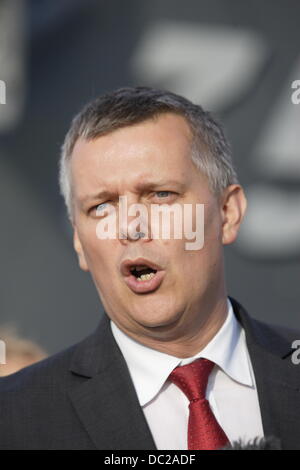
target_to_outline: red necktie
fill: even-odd
[[[207,359],[201,358],[191,363],[183,366],[176,367],[169,376],[169,380],[178,386],[185,394],[190,401],[189,408],[188,435],[188,450],[215,450],[223,447],[230,442],[216,419],[205,396],[208,379],[210,373],[215,364]]]

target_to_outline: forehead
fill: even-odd
[[[181,180],[187,178],[189,174],[195,170],[190,156],[192,135],[190,128],[184,117],[171,113],[165,113],[155,118],[133,125],[121,128],[90,141],[79,139],[75,144],[71,160],[72,183],[74,192],[83,196],[91,191],[104,188],[109,189],[120,184],[124,189],[142,181],[147,181],[155,178],[160,180],[164,178]]]

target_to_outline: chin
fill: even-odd
[[[182,314],[180,310],[174,308],[174,306],[171,308],[165,308],[151,307],[151,305],[147,304],[147,307],[144,309],[136,311],[132,316],[136,322],[140,324],[143,328],[150,328],[160,330],[164,330],[170,327],[175,325],[181,317]]]

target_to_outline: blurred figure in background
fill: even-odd
[[[19,336],[15,327],[11,326],[7,326],[3,327],[0,327],[0,338],[5,344],[5,364],[0,363],[0,377],[6,376],[18,371],[23,368],[41,360],[47,357],[48,355],[41,347],[32,341]]]

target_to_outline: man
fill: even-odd
[[[105,311],[96,331],[78,344],[2,380],[0,387],[0,448],[5,449],[170,449],[221,449],[241,438],[247,441],[264,436],[279,439],[283,449],[300,449],[300,369],[292,360],[292,342],[300,336],[298,332],[265,324],[252,318],[239,303],[227,294],[224,272],[223,247],[235,241],[246,210],[246,199],[232,164],[229,145],[219,124],[200,107],[172,93],[140,87],[121,89],[101,97],[85,107],[73,121],[64,143],[60,164],[60,183],[74,232],[74,245],[81,268],[91,274]],[[159,219],[147,217],[157,205],[167,208],[173,225],[169,237],[162,236],[167,220],[161,212]],[[185,227],[183,220],[201,236],[198,246],[188,244],[191,231],[183,230],[177,238],[174,231]],[[138,204],[142,215],[137,221],[131,208]],[[127,210],[124,215],[124,197]]]

